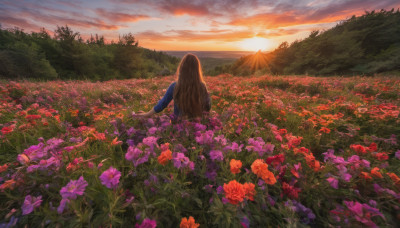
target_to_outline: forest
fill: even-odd
[[[158,75],[169,75],[175,72],[179,59],[157,51],[144,48],[138,46],[138,42],[131,33],[120,36],[117,42],[106,43],[103,36],[96,35],[84,41],[79,32],[74,32],[71,28],[67,26],[58,26],[52,38],[44,28],[39,33],[33,32],[29,34],[18,28],[10,29],[4,29],[0,27],[0,77],[10,79],[16,79],[27,78],[40,80],[63,79],[80,79],[101,80],[136,78],[146,78]]]

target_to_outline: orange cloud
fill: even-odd
[[[146,16],[148,15],[136,14],[130,14],[115,12],[109,11],[102,9],[96,9],[96,13],[102,17],[105,18],[110,21],[115,22],[136,22],[142,20],[150,19],[152,17]]]
[[[248,38],[254,37],[255,33],[247,30],[241,31],[219,30],[202,31],[198,32],[189,30],[171,30],[161,33],[148,30],[144,32],[138,33],[135,35],[139,40],[164,41],[181,41],[183,40],[187,42],[195,42],[210,41],[233,42],[242,40]]]

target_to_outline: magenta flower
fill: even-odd
[[[376,227],[376,225],[371,219],[371,217],[375,216],[379,216],[383,218],[384,218],[384,216],[379,210],[379,209],[374,208],[367,204],[362,204],[356,201],[357,202],[349,201],[344,201],[344,203],[352,214],[356,220],[368,226],[375,227]]]
[[[58,214],[62,214],[65,208],[70,201],[71,200],[66,199],[62,199],[58,208],[57,209]]]
[[[26,215],[31,213],[35,208],[39,207],[42,202],[41,197],[42,199],[42,196],[34,197],[30,196],[32,195],[27,195],[25,198],[24,202],[21,208],[22,210],[22,215]]]
[[[147,218],[141,223],[143,224],[138,225],[140,224],[135,224],[135,228],[155,228],[156,226],[157,225],[155,220],[152,220]]]
[[[264,140],[260,137],[256,137],[258,138],[251,138],[248,140],[248,144],[249,144],[246,148],[249,152],[253,151],[258,153],[260,157],[267,153],[271,154],[273,151],[275,146],[274,145],[269,143],[267,144],[265,144]]]
[[[400,150],[399,150],[395,153],[395,157],[398,159],[400,159]]]
[[[337,179],[333,177],[329,177],[328,179],[327,177],[327,181],[330,183],[331,187],[336,188],[334,189],[338,189],[338,180]]]
[[[232,150],[233,152],[237,152],[237,153],[241,152],[244,145],[242,143],[240,146],[235,142],[233,142],[231,146],[227,146],[223,149],[226,150]]]
[[[211,160],[216,161],[214,160],[222,161],[224,157],[221,151],[219,150],[211,150],[210,152],[210,156]]]
[[[63,199],[76,199],[77,197],[77,195],[83,195],[86,187],[87,187],[88,184],[84,179],[82,175],[78,180],[70,180],[70,181],[67,185],[62,188],[61,187],[60,193]]]
[[[125,158],[129,161],[133,162],[134,166],[136,167],[140,164],[147,162],[150,154],[150,152],[146,152],[146,153],[139,149],[140,148],[130,146],[128,149],[127,153],[125,154]]]
[[[146,138],[144,138],[142,142],[144,142],[142,143],[150,147],[151,151],[155,150],[154,149],[154,146],[158,147],[157,140],[157,138],[152,136]]]
[[[214,132],[211,130],[209,130],[204,133],[200,133],[200,135],[196,137],[195,138],[196,142],[201,145],[208,144],[212,144],[213,140]]]
[[[225,135],[220,135],[216,137],[213,139],[217,142],[218,142],[223,146],[225,146],[227,143],[227,141],[225,137],[223,136]]]
[[[102,173],[99,178],[100,178],[102,184],[109,188],[115,188],[118,186],[119,180],[121,176],[121,173],[116,169],[111,166],[110,168]]]
[[[173,152],[173,157],[172,159],[173,163],[176,168],[183,168],[188,167],[192,170],[194,170],[194,162],[191,162],[188,157],[186,157],[183,153],[175,152],[174,154]]]

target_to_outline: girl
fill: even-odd
[[[167,107],[171,100],[174,99],[174,114],[177,116],[192,118],[201,117],[204,111],[209,112],[211,107],[210,97],[205,83],[203,78],[200,61],[194,54],[186,54],[182,59],[178,67],[177,72],[178,80],[170,84],[164,96],[153,109],[146,113],[140,111],[135,116],[148,117],[160,112]]]

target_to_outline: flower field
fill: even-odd
[[[245,78],[222,75],[205,78],[212,100],[212,112],[200,121],[176,121],[172,114],[173,105],[151,119],[136,118],[133,113],[141,110],[148,111],[156,104],[174,78],[170,77],[100,82],[70,81],[35,82],[0,82],[0,227],[74,227],[281,227],[296,226],[327,227],[331,226],[352,227],[395,227],[400,221],[400,80],[392,77],[369,78],[361,77],[288,77],[266,76]]]

